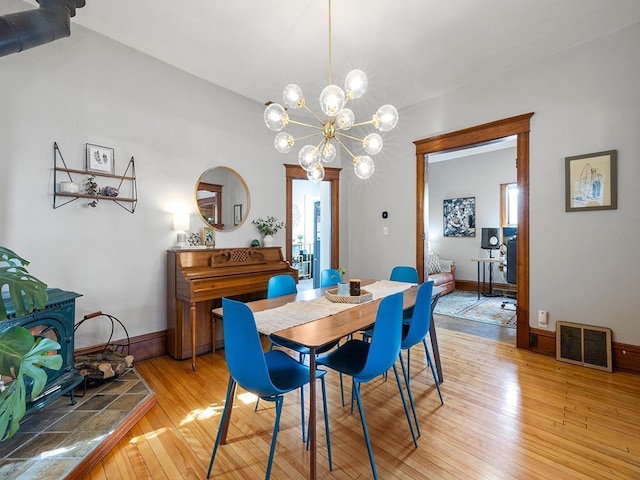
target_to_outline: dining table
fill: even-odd
[[[316,421],[316,384],[315,380],[316,360],[316,351],[325,346],[360,331],[370,328],[375,322],[379,304],[383,297],[403,290],[403,309],[410,309],[414,306],[419,285],[385,280],[362,280],[362,295],[372,293],[372,300],[361,303],[332,302],[327,299],[326,291],[333,292],[336,287],[330,287],[302,290],[295,294],[253,301],[246,303],[254,313],[258,330],[262,334],[272,336],[276,341],[281,340],[309,348],[310,390],[309,423],[309,445],[310,459],[309,478],[315,480],[317,476]],[[432,297],[432,311],[430,329],[430,338],[439,382],[444,381],[443,377],[433,314],[433,308],[444,288],[434,286]],[[221,443],[225,445],[230,416],[228,415],[225,424],[219,427],[223,429]],[[212,311],[213,318],[224,321],[224,313],[222,308],[217,308]]]

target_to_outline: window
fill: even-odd
[[[501,213],[501,227],[510,226],[517,226],[518,222],[518,188],[517,183],[509,183],[507,184],[501,184],[501,199],[500,203]]]

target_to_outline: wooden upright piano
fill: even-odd
[[[286,274],[293,276],[297,283],[298,271],[285,261],[280,247],[264,247],[260,248],[190,249],[171,249],[167,251],[167,352],[177,359],[192,358],[192,368],[196,370],[196,355],[216,350],[216,343],[223,343],[222,328],[217,328],[212,321],[211,309],[221,305],[221,298],[253,294],[248,300],[265,298],[269,278],[275,275]]]

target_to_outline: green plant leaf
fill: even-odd
[[[34,381],[31,394],[32,398],[38,396],[43,390],[47,380],[47,375],[40,367],[46,367],[53,370],[59,370],[62,365],[62,358],[60,354],[48,355],[52,351],[57,351],[60,347],[59,343],[47,338],[39,338],[35,345],[25,356],[23,362],[22,371],[23,375],[31,377]]]
[[[12,366],[17,376],[24,357],[35,345],[35,341],[33,336],[27,329],[15,326],[0,334],[0,374],[3,375],[13,377],[11,370]]]
[[[16,433],[19,428],[20,421],[24,416],[26,412],[26,394],[24,380],[20,374],[19,377],[20,381],[17,379],[11,382],[7,388],[2,392],[0,392],[0,442],[12,437]]]
[[[5,247],[0,246],[0,263],[6,264],[0,266],[0,290],[4,289],[5,285],[8,286],[9,295],[14,304],[16,316],[22,316],[36,309],[44,308],[48,298],[47,285],[35,277],[29,274],[24,267],[30,263]],[[5,320],[7,316],[6,308],[3,301],[0,301],[0,320]]]
[[[47,374],[41,367],[57,370],[62,367],[62,357],[58,354],[49,355],[51,352],[60,349],[60,344],[48,338],[40,338],[36,340],[28,330],[15,325],[0,335],[0,374],[13,377],[14,372],[16,377],[0,395],[0,442],[14,435],[19,428],[19,423],[26,413],[26,397],[25,376],[32,378],[34,382],[31,393],[31,398],[35,398],[42,392],[47,380]]]

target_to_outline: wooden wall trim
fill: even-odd
[[[160,331],[131,338],[131,352],[136,362],[168,354],[166,346],[167,331]],[[640,374],[640,346],[613,342],[612,347],[613,366],[614,370],[627,371]],[[529,347],[534,352],[555,357],[556,349],[555,331],[536,328],[530,328],[530,334],[536,336],[537,345]],[[76,355],[83,355],[101,352],[103,345],[90,346],[75,351]],[[475,282],[460,281],[464,282],[464,286],[473,285],[471,291],[475,291]],[[117,343],[127,343],[124,339]],[[458,288],[459,281],[456,281],[456,287]],[[465,287],[460,290],[467,290]]]
[[[340,219],[340,176],[341,168],[331,167],[325,167],[325,176],[323,181],[329,181],[331,184],[331,212],[332,218],[331,241],[331,268],[338,268],[340,264],[339,251],[340,235],[339,231]],[[298,165],[284,164],[285,170],[286,213],[285,222],[286,226],[285,245],[285,258],[292,265],[292,233],[291,229],[293,217],[292,203],[293,189],[293,180],[307,180],[307,172]]]
[[[415,141],[416,149],[416,265],[419,270],[421,282],[424,277],[425,245],[428,233],[425,223],[424,205],[426,192],[425,187],[428,171],[424,156],[428,154],[443,151],[461,149],[478,144],[485,143],[509,136],[517,135],[517,180],[520,197],[518,213],[518,274],[517,281],[519,293],[517,308],[518,318],[529,319],[529,163],[529,138],[530,122],[533,112],[521,115]],[[516,346],[520,348],[529,348],[529,333],[530,327],[528,321],[517,323]]]
[[[130,338],[130,354],[134,356],[134,362],[148,359],[163,355],[168,353],[167,346],[167,340],[168,332],[165,330]],[[75,350],[75,355],[89,355],[99,353],[103,350],[104,345],[100,344],[81,348]],[[115,343],[126,345],[126,338],[112,342]]]

